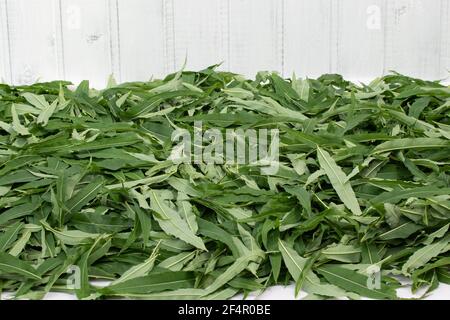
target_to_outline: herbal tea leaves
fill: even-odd
[[[3,291],[14,292],[17,298],[41,298],[51,290],[73,292],[81,299],[98,299],[118,296],[141,299],[227,299],[240,292],[244,293],[291,281],[315,298],[357,298],[396,299],[397,282],[390,275],[403,275],[413,280],[413,290],[428,285],[427,294],[441,282],[449,282],[450,164],[450,90],[441,84],[394,74],[377,79],[367,85],[356,85],[337,75],[324,75],[317,79],[283,79],[274,73],[260,72],[253,81],[228,72],[217,72],[214,66],[198,72],[182,71],[157,80],[110,85],[104,90],[93,90],[85,80],[75,90],[69,89],[70,83],[58,81],[24,86],[0,85],[0,279]],[[110,284],[102,289],[91,284],[94,279],[108,280]]]

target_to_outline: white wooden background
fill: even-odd
[[[222,69],[253,76],[259,70],[276,70],[288,77],[295,71],[297,76],[315,77],[323,73],[338,72],[351,79],[365,81],[393,70],[419,77],[434,79],[448,78],[450,74],[450,0],[0,0],[0,77],[6,83],[25,84],[40,80],[67,79],[76,82],[87,78],[96,86],[103,87],[109,74],[113,74],[118,81],[147,80],[152,76],[159,77],[180,68],[186,57],[189,69],[199,69],[223,60]]]

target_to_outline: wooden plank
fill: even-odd
[[[120,65],[122,81],[147,80],[153,76],[160,77],[164,75],[166,70],[165,61],[164,35],[163,22],[163,1],[129,0],[118,0],[119,17],[118,19],[120,46]]]
[[[370,80],[383,74],[384,58],[384,26],[385,0],[339,0],[337,8],[338,10],[337,17],[338,21],[337,30],[337,42],[336,72],[343,75],[344,77],[364,81]]]
[[[384,71],[392,70],[416,77],[436,80],[441,74],[439,64],[441,40],[439,31],[441,27],[441,15],[440,11],[441,5],[441,0],[395,0],[393,1],[388,1],[387,13],[385,62]]]
[[[87,0],[61,0],[62,29],[63,39],[64,68],[66,78],[76,83],[85,79],[89,79],[92,85],[98,87],[105,87],[108,76],[113,73],[110,54],[111,43],[109,30],[108,7],[108,0],[99,0],[95,1]]]
[[[119,4],[118,0],[108,0],[108,26],[110,45],[110,51],[109,49],[112,73],[117,82],[121,82],[122,80],[121,68],[120,45],[120,39],[119,10]]]
[[[234,0],[229,2],[229,39],[230,45],[229,54],[229,68],[234,71],[250,77],[254,77],[256,73],[261,70],[277,71],[283,72],[283,8],[283,2],[275,0]]]
[[[12,79],[11,78],[10,60],[9,41],[8,21],[7,10],[7,4],[6,0],[0,0],[0,83],[11,83]]]
[[[447,0],[441,0],[441,48],[439,64],[439,71],[440,73],[439,78],[445,79],[446,83],[450,83],[450,2]]]
[[[226,39],[228,30],[227,19],[224,15],[228,6],[228,2],[221,0],[200,0],[194,1],[174,0],[174,32],[175,68],[179,69],[187,58],[187,69],[198,70],[217,63],[228,60],[227,53],[227,45],[223,39]]]
[[[175,37],[174,24],[175,26],[174,17],[174,0],[163,0],[162,7],[163,15],[162,13],[163,35],[164,35],[163,40],[164,71],[165,74],[175,72],[176,70],[175,45]]]
[[[28,84],[38,81],[55,80],[58,76],[58,70],[57,66],[54,16],[52,8],[54,4],[52,0],[31,1],[23,0],[16,0],[12,1],[6,1],[9,47],[10,56],[9,60],[11,72],[11,81],[15,84]]]
[[[63,31],[63,27],[61,1],[59,0],[53,0],[53,6],[54,27],[55,49],[57,68],[58,79],[66,79],[65,73],[64,54]]]
[[[331,10],[331,2],[328,0],[318,0],[314,1],[304,0],[285,0],[284,15],[284,67],[286,76],[290,76],[295,71],[296,75],[300,77],[316,77],[320,75],[331,71],[332,42],[331,33],[332,29]]]

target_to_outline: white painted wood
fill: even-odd
[[[7,5],[6,0],[0,0],[0,83],[11,83],[11,67],[10,63],[9,42],[8,22],[7,9]]]
[[[65,80],[66,78],[65,72],[64,53],[63,29],[62,13],[61,0],[53,0],[53,6],[52,15],[54,19],[54,27],[55,49],[57,69],[57,79],[61,79]]]
[[[174,19],[174,0],[163,0],[163,29],[164,41],[163,45],[164,63],[164,68],[165,74],[175,72],[176,70],[175,44],[175,32],[174,28],[175,24]]]
[[[180,0],[174,0],[173,4],[174,22],[174,40],[175,68],[179,70],[187,58],[186,69],[195,70],[200,70],[208,66],[222,62],[227,62],[228,58],[228,46],[225,40],[228,36],[228,18],[226,15],[228,11],[228,1],[218,0],[196,0],[192,1]]]
[[[25,0],[7,0],[6,4],[8,40],[10,57],[9,56],[11,71],[11,81],[15,84],[28,84],[38,81],[54,80],[58,76],[56,58],[56,51],[55,28],[53,12],[53,6],[54,2],[51,0],[29,1]]]
[[[358,79],[373,78],[383,75],[384,57],[384,42],[385,4],[385,0],[337,0],[337,14],[336,65],[336,72],[346,77]]]
[[[187,57],[187,69],[199,69],[223,61],[221,68],[253,77],[259,70],[275,70],[286,76],[291,76],[294,70],[298,76],[316,77],[324,73],[337,72],[351,79],[368,80],[392,70],[418,77],[433,79],[450,77],[450,0],[181,0],[0,0],[0,77],[9,83],[23,84],[37,80],[66,79],[76,82],[88,78],[95,87],[103,87],[109,75],[113,73],[118,81],[148,80],[151,76],[160,77],[179,69]]]
[[[118,24],[119,28],[120,46],[120,63],[121,77],[123,81],[148,80],[151,76],[160,77],[164,75],[166,70],[165,63],[164,31],[163,24],[163,0],[152,1],[142,0],[118,0],[119,15]]]
[[[439,65],[441,40],[440,36],[441,22],[441,0],[393,0],[387,2],[387,16],[385,58],[385,71],[392,70],[409,75],[433,80],[438,79],[442,73]]]
[[[247,76],[254,77],[256,73],[261,70],[278,71],[283,73],[283,14],[283,1],[273,0],[229,0],[229,40],[230,44],[229,55],[229,68],[235,72],[243,74]]]
[[[120,45],[120,39],[119,10],[119,0],[108,0],[108,8],[107,12],[108,16],[108,28],[110,44],[109,57],[111,64],[112,73],[116,80],[120,83],[122,80],[121,68]]]
[[[330,0],[318,0],[314,1],[304,0],[285,0],[284,15],[284,72],[286,76],[291,76],[294,71],[298,77],[316,77],[320,75],[331,71],[331,31],[332,33],[331,11]]]
[[[446,0],[441,0],[441,48],[439,65],[439,69],[440,73],[439,78],[444,78],[448,83],[450,79],[450,1]]]
[[[110,40],[108,11],[109,7],[108,0],[61,0],[62,31],[63,39],[64,68],[66,78],[76,83],[85,79],[89,79],[92,85],[98,87],[105,86],[108,76],[113,73],[110,52],[111,45]]]

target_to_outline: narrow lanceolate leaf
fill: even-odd
[[[331,283],[348,291],[354,292],[366,297],[377,299],[384,299],[388,298],[393,299],[397,298],[395,290],[388,287],[385,284],[380,282],[379,289],[377,283],[367,276],[352,270],[346,269],[337,265],[326,265],[318,268],[318,272],[326,278]]]
[[[247,267],[250,262],[257,257],[251,255],[247,255],[239,258],[218,277],[216,278],[214,282],[205,289],[207,295],[217,290],[227,283],[243,271]]]
[[[32,93],[26,92],[21,95],[30,103],[30,104],[41,110],[43,110],[49,106],[49,103],[48,103],[43,95],[37,95]]]
[[[57,230],[53,228],[47,223],[44,221],[39,222],[49,231],[53,233],[55,237],[63,243],[67,245],[77,245],[89,243],[93,239],[98,238],[99,234],[89,233],[77,230]]]
[[[361,255],[361,250],[358,246],[338,244],[334,246],[330,246],[321,252],[323,256],[328,259],[349,263],[355,263],[359,262]]]
[[[156,212],[158,216],[155,216],[155,218],[158,222],[160,226],[165,232],[178,238],[202,250],[207,250],[201,238],[195,235],[193,231],[189,227],[188,223],[182,219],[179,213],[174,209],[168,206],[160,196],[154,191],[150,190],[151,209]]]
[[[30,133],[28,129],[23,125],[22,124],[16,111],[15,103],[11,105],[12,124],[11,126],[12,128],[17,134],[22,135],[29,135]]]
[[[396,203],[400,200],[409,198],[413,197],[420,198],[424,198],[439,195],[446,195],[450,194],[450,188],[439,188],[432,186],[427,186],[425,187],[421,187],[413,188],[402,190],[398,190],[390,191],[382,193],[370,200],[373,204],[390,202],[388,203]]]
[[[381,240],[402,239],[406,238],[415,232],[421,229],[422,228],[418,225],[412,222],[406,222],[402,223],[396,227],[388,230],[380,234],[378,237]]]
[[[31,203],[27,203],[15,206],[5,211],[0,214],[0,225],[6,224],[8,222],[14,219],[17,219],[26,216],[30,215],[39,207],[40,203],[40,202],[33,202]]]
[[[238,290],[233,288],[225,288],[227,289],[220,290],[208,295],[202,296],[201,299],[208,300],[225,300],[229,299],[233,297],[237,294]]]
[[[278,245],[284,261],[288,270],[291,275],[295,280],[299,278],[302,271],[305,265],[306,261],[306,259],[298,255],[298,253],[287,245],[286,243],[281,240],[280,239]]]
[[[404,139],[398,139],[390,141],[385,142],[375,147],[372,152],[373,154],[377,154],[385,152],[406,149],[433,149],[446,148],[446,149],[450,148],[450,141],[442,139],[436,138],[406,138]]]
[[[32,231],[28,229],[24,231],[20,238],[16,241],[12,247],[8,252],[10,255],[15,256],[19,256],[19,255],[23,250],[28,243],[31,236]]]
[[[100,191],[104,183],[103,178],[99,177],[84,187],[80,190],[71,198],[67,201],[66,206],[68,212],[74,213],[78,211],[90,201],[95,198]]]
[[[404,264],[403,263],[402,269],[403,273],[407,274],[414,270],[423,266],[433,258],[439,255],[445,249],[450,250],[447,247],[450,241],[450,237],[448,237],[429,245],[427,245],[414,252]]]
[[[191,300],[200,299],[205,293],[205,289],[193,289],[187,288],[189,289],[182,289],[163,291],[154,293],[142,294],[137,294],[123,293],[125,294],[116,293],[113,295],[118,296],[130,297],[134,299],[155,300]]]
[[[279,239],[278,245],[283,258],[283,260],[290,274],[296,282],[302,281],[302,285],[296,288],[297,291],[301,289],[309,293],[332,297],[343,297],[351,295],[340,288],[332,284],[323,284],[312,270],[304,270],[308,260],[302,257],[292,248],[286,243]]]
[[[19,259],[7,253],[0,253],[0,271],[7,273],[15,274],[31,279],[40,280],[41,278],[37,273],[35,269],[27,262]]]
[[[169,290],[174,290],[187,288],[191,288],[194,286],[195,276],[192,272],[163,272],[161,273],[152,273],[146,276],[136,278],[112,285],[100,290],[102,292],[107,295],[119,295],[128,294],[132,295],[137,294],[144,294]]]
[[[132,267],[122,274],[121,277],[111,283],[111,285],[115,285],[122,282],[147,275],[153,268],[156,259],[158,255],[159,247],[160,242],[158,242],[151,254],[149,258],[142,263]]]
[[[37,119],[37,123],[46,126],[50,118],[54,112],[57,106],[57,100],[56,100],[50,105],[49,105],[42,110],[39,115]]]
[[[191,251],[193,252],[182,252],[176,255],[170,257],[164,260],[159,264],[158,263],[158,267],[171,270],[174,271],[181,271],[185,265],[187,263],[192,259],[194,258],[197,252],[195,251]]]
[[[329,154],[329,153],[317,146],[317,154],[321,168],[325,171],[334,189],[338,195],[341,200],[350,211],[356,215],[361,215],[362,213],[356,197],[351,185],[349,181],[346,182],[346,175]]]
[[[21,222],[16,222],[16,223],[10,226],[4,233],[0,235],[0,252],[5,252],[14,242],[16,240],[19,233],[23,228],[24,224]]]
[[[181,213],[182,220],[186,221],[186,222],[189,228],[194,234],[197,232],[198,228],[196,217],[195,213],[193,211],[192,206],[188,200],[178,200],[177,203],[178,208]]]

